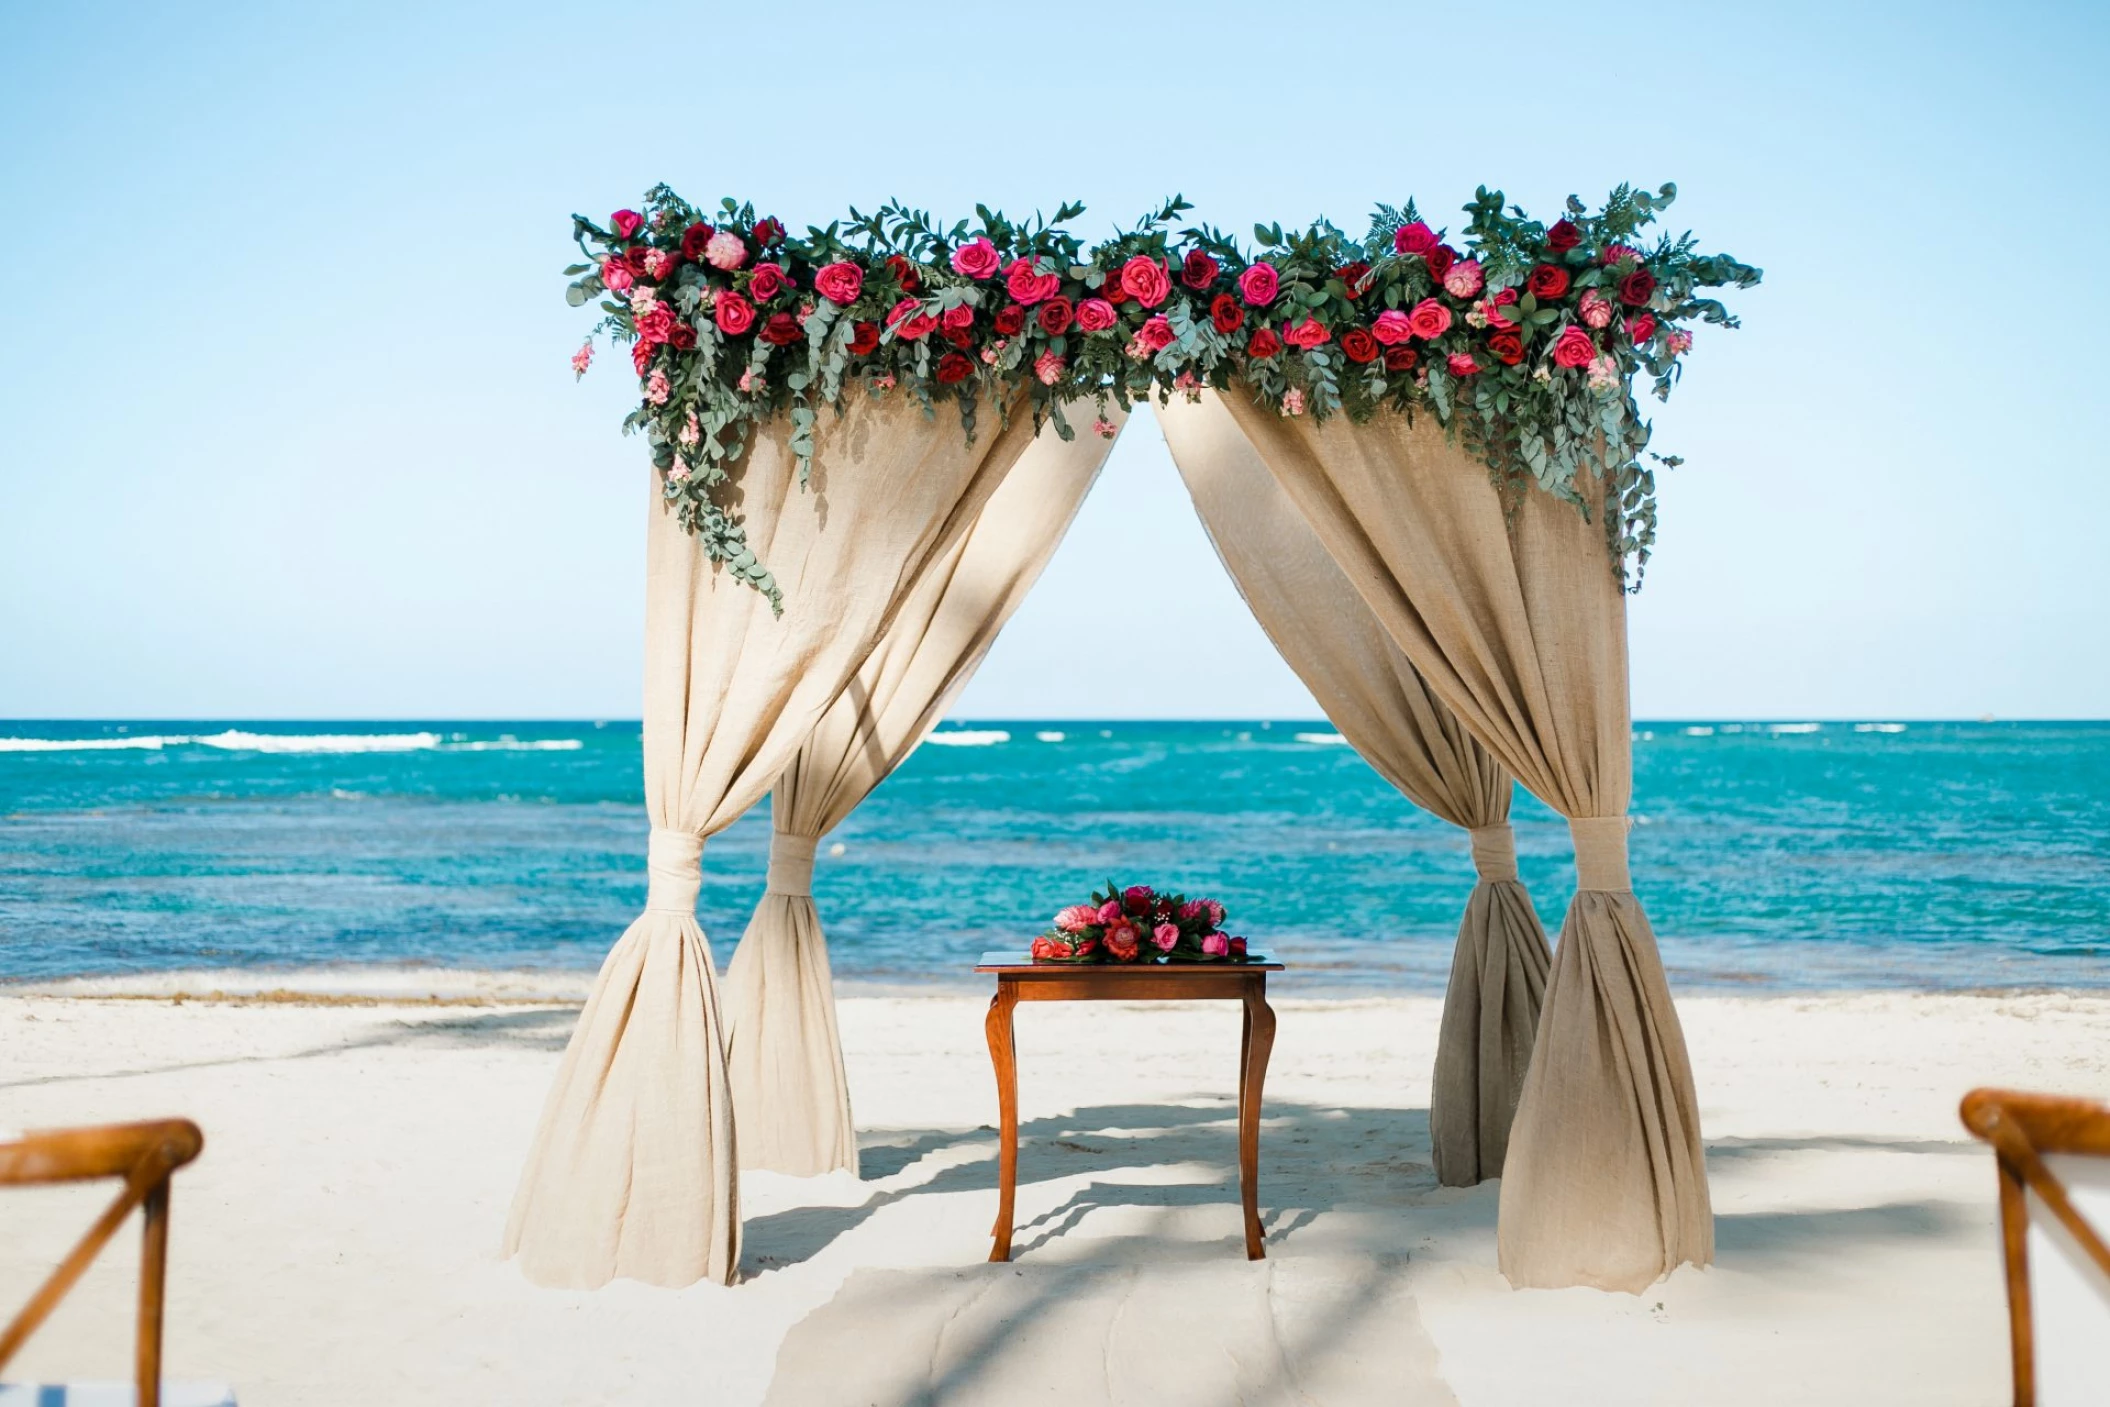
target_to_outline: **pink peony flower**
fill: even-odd
[[[1484,285],[1485,280],[1481,265],[1475,260],[1467,259],[1456,262],[1446,274],[1443,281],[1445,290],[1454,297],[1463,299],[1476,295]]]
[[[1176,340],[1176,336],[1167,318],[1162,315],[1154,315],[1145,322],[1138,331],[1137,338],[1147,348],[1153,352],[1162,350]]]
[[[1114,423],[1102,417],[1095,419],[1093,427],[1094,432],[1104,439],[1111,440],[1115,438],[1118,428]]]
[[[1076,326],[1083,332],[1098,332],[1113,328],[1118,320],[1118,314],[1111,303],[1101,298],[1088,298],[1078,305],[1076,311]]]
[[[1448,369],[1454,376],[1465,377],[1477,374],[1480,368],[1472,354],[1463,352],[1450,353],[1447,359]]]
[[[627,240],[636,234],[643,224],[643,217],[637,212],[626,208],[612,213],[611,223],[618,238]]]
[[[1594,339],[1581,327],[1571,325],[1562,331],[1553,348],[1553,359],[1556,365],[1566,368],[1576,368],[1588,365],[1597,353]]]
[[[1035,376],[1045,385],[1052,386],[1058,383],[1066,372],[1066,364],[1065,359],[1050,350],[1042,353],[1034,365]]]
[[[1284,392],[1281,405],[1281,414],[1287,417],[1301,416],[1305,408],[1305,398],[1300,388],[1292,387]]]
[[[1251,265],[1239,276],[1238,285],[1240,296],[1247,305],[1257,307],[1267,306],[1274,300],[1279,290],[1279,276],[1273,266],[1263,262]]]
[[[594,352],[593,343],[589,340],[580,347],[571,357],[571,365],[577,375],[583,376],[590,366]]]
[[[1180,936],[1178,927],[1171,923],[1159,923],[1152,931],[1153,941],[1160,951],[1169,952],[1177,945]]]
[[[1091,906],[1079,904],[1066,907],[1054,915],[1053,926],[1065,932],[1077,932],[1098,922],[1098,911]]]
[[[1638,346],[1646,344],[1654,335],[1656,323],[1654,317],[1646,313],[1628,318],[1626,328],[1629,339]]]
[[[816,291],[836,305],[845,306],[855,301],[861,292],[864,275],[859,265],[845,261],[828,264],[816,272],[814,283]]]
[[[978,279],[994,277],[1001,267],[1001,256],[991,241],[985,237],[977,237],[953,252],[949,263],[953,271],[969,278]]]
[[[1424,340],[1433,340],[1449,329],[1452,319],[1449,309],[1432,296],[1416,305],[1408,314],[1409,326],[1413,335]]]
[[[654,405],[665,405],[671,397],[671,384],[663,371],[655,369],[648,378],[645,390],[645,400]]]
[[[705,260],[714,267],[728,272],[739,269],[746,262],[747,252],[745,242],[737,235],[727,230],[720,230],[712,235],[705,245]]]
[[[602,279],[606,287],[613,293],[620,294],[628,292],[634,284],[634,276],[626,263],[620,259],[612,257],[603,261],[601,268]]]
[[[1021,258],[1013,261],[1007,272],[1007,287],[1013,299],[1020,305],[1030,306],[1052,297],[1060,290],[1061,278],[1053,272],[1040,272],[1036,260]]]
[[[1416,221],[1400,227],[1395,233],[1394,242],[1396,253],[1405,254],[1426,255],[1438,245],[1437,235],[1423,222]]]
[[[1378,315],[1371,329],[1373,335],[1380,344],[1393,345],[1407,341],[1412,334],[1412,328],[1408,314],[1395,309],[1388,309]]]
[[[1613,307],[1609,299],[1596,289],[1590,289],[1583,293],[1578,305],[1578,313],[1582,321],[1590,327],[1600,329],[1609,325],[1613,315]]]
[[[1223,957],[1228,955],[1229,945],[1227,936],[1220,933],[1212,933],[1202,939],[1202,952],[1207,956]]]

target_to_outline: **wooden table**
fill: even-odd
[[[1017,1073],[1012,1011],[1022,1001],[1236,1000],[1243,1006],[1238,1105],[1240,1179],[1248,1260],[1265,1257],[1257,1203],[1258,1137],[1263,1085],[1277,1021],[1265,998],[1267,973],[1283,970],[1283,964],[1258,958],[1242,963],[1157,963],[1076,965],[1037,963],[1023,953],[984,953],[974,971],[995,974],[998,986],[986,1019],[986,1032],[997,1084],[1000,1107],[999,1204],[990,1261],[1009,1261],[1013,1227],[1018,1144]]]

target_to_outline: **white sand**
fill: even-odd
[[[516,1171],[573,1012],[562,1007],[232,1004],[11,994],[0,998],[0,1127],[40,1127],[182,1113],[206,1129],[208,1150],[176,1183],[168,1361],[173,1377],[233,1380],[246,1404],[928,1402],[1976,1403],[2004,1400],[2006,1363],[1990,1158],[1956,1124],[1956,1099],[1977,1083],[2110,1094],[2110,997],[1691,998],[1680,1005],[1696,1064],[1722,1250],[1713,1270],[1683,1270],[1638,1298],[1584,1290],[1512,1293],[1494,1271],[1495,1188],[1439,1190],[1429,1169],[1425,1107],[1438,1004],[1427,1000],[1283,1003],[1261,1158],[1270,1260],[1250,1265],[1240,1255],[1229,1097],[1238,1021],[1231,1007],[1030,1006],[1020,1013],[1025,1145],[1015,1266],[984,1265],[993,1197],[993,1101],[977,999],[851,998],[841,1014],[867,1165],[865,1181],[748,1176],[746,1283],[669,1292],[624,1282],[592,1294],[538,1290],[494,1254]],[[130,1231],[9,1370],[10,1379],[122,1378],[128,1370],[136,1233]],[[74,1188],[0,1195],[0,1312],[11,1312],[107,1194]],[[546,981],[455,978],[455,991],[549,996]],[[368,1000],[421,995],[424,974],[370,982]],[[265,991],[281,981],[212,979],[209,986]]]

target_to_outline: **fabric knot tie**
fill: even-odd
[[[654,827],[648,839],[648,869],[649,885],[646,910],[672,912],[693,916],[702,883],[700,863],[705,839],[686,831]]]
[[[1609,817],[1573,817],[1568,821],[1576,857],[1578,889],[1611,892],[1630,891],[1632,887],[1628,862],[1628,818],[1624,815]]]
[[[1469,830],[1472,858],[1479,879],[1483,881],[1516,881],[1519,877],[1514,831],[1508,822]]]
[[[818,838],[774,830],[772,835],[766,885],[766,893],[809,898],[812,894],[812,881]]]

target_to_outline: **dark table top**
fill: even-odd
[[[983,952],[974,970],[978,973],[989,973],[1045,976],[1106,973],[1217,974],[1258,971],[1269,972],[1285,970],[1285,965],[1257,954],[1242,962],[1221,961],[1207,962],[1151,960],[1131,963],[1092,963],[1078,964],[1034,961],[1027,952]]]

